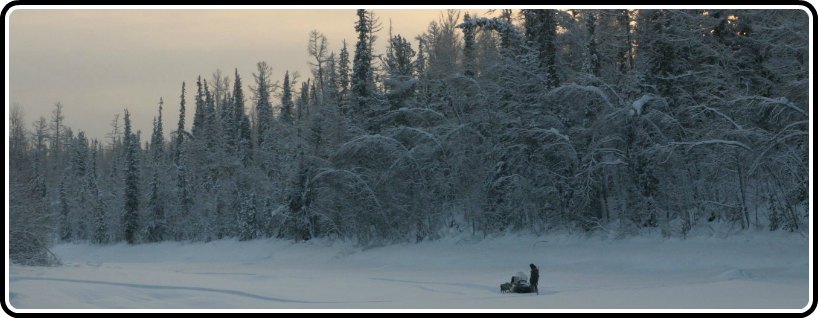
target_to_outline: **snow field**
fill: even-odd
[[[17,309],[123,308],[240,309],[399,308],[511,309],[524,308],[551,309],[635,309],[717,309],[800,309],[808,304],[808,239],[792,234],[759,232],[725,238],[696,237],[685,240],[650,238],[615,240],[569,236],[508,236],[485,239],[451,238],[417,244],[403,244],[362,250],[349,243],[332,243],[325,241],[297,243],[269,239],[249,241],[222,240],[205,243],[168,242],[130,246],[123,244],[104,246],[65,243],[54,248],[65,264],[58,267],[37,267],[11,266],[9,301]],[[540,294],[501,294],[498,287],[518,271],[528,271],[528,263],[538,264],[541,272]]]

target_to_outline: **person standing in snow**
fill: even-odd
[[[530,275],[530,288],[538,294],[538,285],[539,271],[537,267],[532,263],[530,266],[531,270]]]

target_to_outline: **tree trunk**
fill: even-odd
[[[739,189],[741,202],[740,203],[742,214],[742,229],[746,229],[749,228],[749,220],[750,222],[749,213],[746,204],[746,197],[745,193],[744,180],[743,176],[742,169],[738,156],[736,156],[736,163],[737,173],[739,181]]]

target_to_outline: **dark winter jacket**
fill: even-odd
[[[532,287],[535,286],[537,286],[538,282],[539,275],[539,271],[537,267],[532,265],[531,269],[530,278],[530,283]]]

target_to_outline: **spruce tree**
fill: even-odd
[[[301,122],[303,118],[307,117],[308,112],[310,79],[307,79],[307,81],[302,83],[300,94],[299,98],[297,99],[296,106],[296,121]]]
[[[206,118],[205,109],[204,91],[203,90],[201,76],[199,76],[196,81],[197,89],[195,100],[195,109],[194,118],[191,130],[191,134],[198,140],[203,140],[205,132],[205,122]]]
[[[148,240],[154,242],[163,240],[165,229],[165,211],[164,203],[161,197],[160,190],[160,171],[163,167],[162,157],[164,140],[162,134],[162,110],[163,102],[160,97],[158,119],[154,119],[154,125],[151,146],[151,152],[153,157],[151,169],[153,173],[150,185],[150,193],[148,205],[151,215],[148,228]]]
[[[632,50],[631,27],[630,25],[631,21],[627,8],[621,10],[617,10],[615,21],[623,31],[619,38],[621,38],[620,43],[619,59],[616,61],[619,65],[619,73],[624,74],[632,67],[633,61],[631,51]]]
[[[412,59],[416,54],[407,40],[399,35],[390,38],[390,44],[387,50],[384,62],[388,76],[384,84],[387,91],[386,96],[392,109],[397,109],[403,107],[409,107],[413,102],[415,86],[415,81],[413,75],[414,71],[414,67]]]
[[[269,78],[271,71],[270,67],[264,62],[257,62],[257,73],[253,74],[256,83],[255,98],[256,121],[255,125],[258,136],[257,145],[261,147],[270,136],[271,132],[271,126],[273,118],[273,112],[270,100],[270,90],[272,85]]]
[[[235,77],[233,97],[233,106],[235,125],[234,129],[236,133],[236,144],[239,157],[245,166],[249,164],[252,157],[251,154],[253,147],[251,139],[251,127],[249,118],[245,112],[245,102],[241,80],[238,72],[236,68],[235,73]]]
[[[162,120],[163,101],[161,97],[159,103],[158,116],[154,120],[154,125],[151,138],[151,150],[152,158],[154,163],[158,163],[162,160],[164,152],[164,137]]]
[[[92,243],[100,244],[107,243],[108,239],[108,231],[106,213],[106,206],[99,189],[97,170],[97,159],[100,146],[96,139],[92,142],[91,153],[91,160],[88,177],[88,184],[94,199],[92,220],[91,239]]]
[[[32,160],[33,160],[34,188],[34,192],[41,198],[45,198],[47,191],[47,146],[46,141],[48,138],[48,125],[45,117],[40,117],[34,124],[34,144]]]
[[[179,201],[179,210],[174,218],[180,221],[190,217],[190,212],[192,208],[193,201],[188,186],[187,152],[185,139],[186,133],[184,129],[185,125],[185,81],[182,84],[182,92],[180,96],[180,102],[179,119],[175,138],[176,137],[174,157],[174,162],[176,170],[176,194]],[[181,225],[181,222],[174,225]],[[178,239],[183,237],[176,237]]]
[[[289,73],[288,70],[285,74],[284,81],[282,86],[281,107],[279,118],[281,122],[292,124],[293,122],[293,108],[294,108],[292,96],[292,89],[289,77]]]
[[[58,188],[58,198],[60,213],[60,239],[64,241],[70,241],[73,237],[72,228],[71,224],[72,218],[70,206],[68,201],[68,197],[65,178],[61,178]]]
[[[476,28],[474,24],[470,23],[471,19],[469,14],[465,12],[464,17],[463,29],[464,41],[464,75],[473,79],[476,75],[476,62],[475,39]]]
[[[326,97],[325,101],[329,104],[329,103],[333,103],[337,106],[340,102],[338,88],[337,60],[333,51],[329,56],[327,60],[326,66],[327,79],[325,82],[325,93]]]
[[[317,110],[321,102],[316,84],[316,82],[312,82],[310,90],[309,99],[309,108],[308,106],[309,111],[308,114],[311,112],[317,112]]]
[[[525,19],[525,33],[529,46],[535,50],[537,62],[540,72],[545,73],[547,88],[553,88],[559,86],[559,79],[557,74],[556,57],[557,50],[555,45],[556,37],[556,14],[555,10],[545,9],[525,9],[522,13]]]
[[[205,115],[206,137],[207,149],[211,151],[215,148],[218,143],[218,127],[219,122],[215,104],[216,102],[213,95],[208,87],[206,79],[204,80],[205,98]]]
[[[150,226],[148,229],[148,240],[154,242],[162,241],[164,238],[166,221],[165,218],[164,206],[162,202],[160,191],[159,177],[158,172],[154,171],[150,185],[150,195],[148,204],[151,212]]]
[[[180,101],[179,116],[177,128],[175,136],[174,163],[178,166],[180,162],[182,147],[184,141],[185,131],[185,82],[183,82],[180,97]]]
[[[240,208],[238,212],[237,219],[239,234],[238,232],[239,240],[243,241],[255,238],[257,225],[255,221],[256,212],[257,208],[255,200],[255,193],[251,193],[250,195],[242,194],[240,196]]]
[[[125,129],[124,127],[125,167],[124,209],[123,220],[122,219],[125,240],[130,244],[136,243],[138,239],[139,192],[138,185],[139,184],[138,155],[139,146],[136,135],[132,132],[131,127],[130,114],[126,108],[124,115]]]
[[[84,177],[87,171],[87,164],[89,152],[89,148],[88,141],[84,132],[80,131],[77,135],[76,140],[72,148],[73,152],[72,160],[72,169],[76,176],[76,177],[80,178]]]
[[[357,10],[358,20],[354,29],[358,34],[358,39],[354,53],[353,66],[351,80],[351,98],[353,115],[360,118],[367,112],[373,94],[370,89],[372,80],[371,76],[372,74],[371,65],[372,53],[370,50],[370,33],[367,12],[363,9]]]
[[[236,135],[234,109],[232,97],[232,94],[225,93],[223,99],[220,103],[220,123],[222,136],[221,137],[224,146],[225,152],[232,155],[236,150]]]
[[[424,42],[423,37],[417,37],[418,41],[418,49],[417,56],[414,63],[416,72],[418,78],[422,78],[425,73],[426,69],[426,65],[427,57],[426,50]]]
[[[586,47],[588,56],[585,65],[585,72],[597,76],[599,75],[600,64],[596,42],[596,30],[597,20],[596,13],[591,10],[585,11],[586,21],[586,27],[588,31],[588,41]]]
[[[338,63],[338,85],[340,102],[339,102],[342,114],[348,115],[349,111],[349,99],[350,91],[349,93],[350,85],[350,61],[346,42],[344,39],[342,48],[339,54]]]
[[[65,127],[63,125],[65,118],[63,112],[63,105],[61,102],[57,102],[51,116],[50,127],[51,135],[49,139],[51,144],[49,148],[52,152],[51,159],[52,169],[59,170],[62,166],[62,159],[63,139]]]

